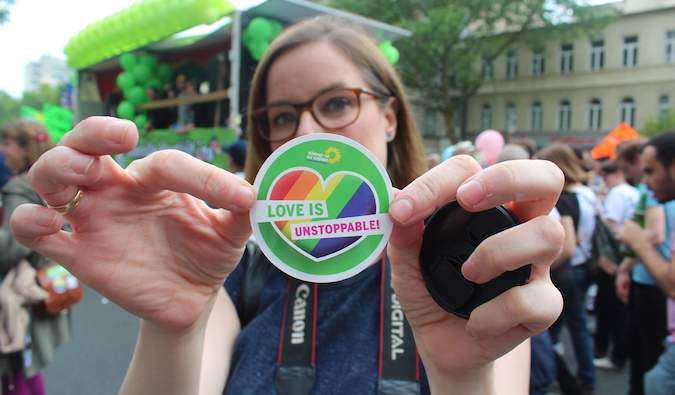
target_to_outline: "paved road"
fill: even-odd
[[[133,352],[139,324],[138,319],[111,303],[90,289],[86,288],[82,302],[75,307],[73,313],[74,341],[57,350],[55,360],[43,370],[48,395],[81,395],[85,394],[104,395],[116,395],[124,376]],[[614,372],[598,370],[598,378],[597,395],[622,395],[627,393],[627,371]],[[576,365],[572,356],[573,352],[567,334],[563,331],[563,340],[566,345],[568,365],[573,372]],[[551,394],[560,394],[555,389]]]
[[[116,395],[119,389],[132,355],[139,327],[139,320],[105,299],[91,289],[85,287],[83,300],[73,309],[73,320],[74,342],[57,349],[54,361],[43,370],[48,395]]]

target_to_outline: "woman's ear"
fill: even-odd
[[[385,129],[387,136],[387,141],[392,141],[395,137],[397,129],[397,116],[399,109],[399,103],[397,97],[391,97],[383,111],[384,113],[386,124]]]

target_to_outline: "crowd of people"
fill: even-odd
[[[670,274],[671,199],[675,199],[674,136],[670,131],[650,140],[629,141],[617,147],[616,156],[591,163],[583,151],[560,143],[542,147],[507,132],[507,145],[496,130],[438,154],[426,154],[402,82],[370,36],[358,26],[325,15],[296,24],[273,41],[258,65],[250,87],[247,140],[222,147],[231,157],[232,172],[214,167],[180,151],[161,150],[122,168],[109,156],[133,150],[140,135],[132,122],[96,116],[79,123],[52,149],[41,130],[21,138],[14,123],[3,128],[1,149],[16,174],[3,190],[0,276],[29,256],[35,269],[48,259],[56,261],[96,291],[142,320],[137,345],[120,393],[195,394],[461,393],[546,394],[556,380],[564,393],[593,393],[596,389],[596,368],[620,369],[630,364],[630,394],[660,394],[674,379],[669,370],[675,357],[661,345],[667,334],[666,295],[675,295],[675,275]],[[336,284],[307,284],[291,278],[248,249],[251,230],[248,213],[255,201],[254,179],[266,158],[284,143],[296,137],[321,132],[336,133],[361,143],[386,168],[396,192],[388,211],[394,227],[385,252],[363,272]],[[455,199],[467,211],[480,211],[506,204],[522,223],[481,242],[462,266],[462,276],[475,283],[484,283],[504,273],[532,263],[529,283],[512,288],[475,309],[467,321],[441,309],[428,292],[418,266],[424,221],[439,207]],[[298,302],[292,288],[314,293],[312,345],[282,353],[287,306]],[[32,380],[52,356],[33,335],[32,344],[0,359],[6,391],[16,390],[13,383]],[[406,318],[400,341],[414,342],[417,351],[409,359],[382,352],[390,341],[381,324],[388,288]],[[617,262],[593,256],[596,216],[600,216],[636,254]],[[556,347],[563,327],[570,331],[578,371],[570,372]],[[644,230],[630,221],[643,193],[648,195]],[[597,326],[591,333],[586,305],[591,283],[599,289],[593,303]],[[71,322],[69,314],[41,317],[32,315],[34,333],[43,319],[53,326]],[[12,197],[10,186],[20,183],[26,197]],[[41,150],[28,156],[28,147],[38,144]],[[25,350],[35,348],[29,364]]]

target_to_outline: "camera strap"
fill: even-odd
[[[318,284],[304,282],[290,277],[288,284],[285,300],[275,381],[276,387],[280,395],[302,395],[309,394],[314,386],[315,372],[316,334],[316,317]],[[420,393],[419,376],[419,359],[411,330],[391,285],[391,269],[387,258],[383,256],[381,263],[379,361],[378,395],[416,395]]]

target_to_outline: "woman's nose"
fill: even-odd
[[[305,135],[324,132],[323,128],[315,119],[311,113],[310,109],[303,109],[299,116],[297,129],[296,136],[300,136]]]

